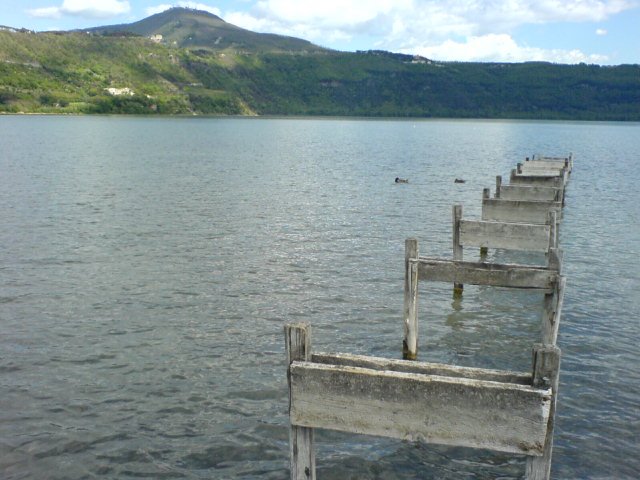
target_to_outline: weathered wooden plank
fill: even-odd
[[[478,262],[464,262],[442,259],[421,257],[417,260],[418,266],[418,276],[420,280],[444,282],[454,282],[478,285],[484,285],[515,288],[524,288],[552,290],[558,277],[556,272],[545,267],[511,264],[501,264]]]
[[[563,276],[558,276],[557,282],[555,282],[553,290],[549,293],[545,294],[543,303],[542,322],[542,343],[554,345],[556,344],[560,321],[566,283],[566,278]]]
[[[459,261],[463,261],[463,245],[461,241],[461,233],[462,213],[463,209],[462,205],[454,205],[452,209],[453,231],[452,239],[453,241],[453,259]],[[453,292],[454,297],[461,297],[463,292],[464,284],[460,283],[454,283]]]
[[[550,165],[555,165],[562,164],[566,166],[568,171],[571,172],[573,165],[573,158],[571,153],[568,157],[555,157],[538,155],[534,155],[532,159],[532,163],[540,163],[544,164],[547,163]]]
[[[529,251],[548,252],[550,245],[550,226],[539,224],[513,223],[482,221],[460,220],[459,225],[460,244],[464,246],[499,248]]]
[[[516,169],[516,175],[538,177],[559,177],[563,176],[564,168],[560,169],[550,168],[552,169],[540,169],[532,168],[528,170],[524,170],[524,165],[518,162]]]
[[[470,379],[375,370],[357,367],[329,365],[294,361],[290,368],[292,404],[290,414],[292,424],[312,428],[322,428],[371,435],[422,441],[432,443],[479,448],[530,455],[541,455],[543,451],[552,395],[550,388],[541,389],[523,385]]]
[[[292,480],[315,480],[315,464],[314,433],[312,428],[292,424],[290,426],[290,476]],[[287,375],[289,387],[289,410],[291,410],[292,401],[291,378],[291,364],[295,361],[308,361],[311,357],[311,326],[305,322],[298,324],[287,324],[284,328],[288,370]]]
[[[540,154],[536,154],[532,156],[532,161],[549,161],[564,162],[570,160],[572,155],[570,153],[569,157],[559,156],[545,156]]]
[[[550,166],[536,165],[537,162],[528,162],[523,164],[521,168],[518,173],[525,175],[544,176],[561,176],[563,171],[566,167],[554,167]]]
[[[558,202],[561,198],[561,189],[552,187],[537,186],[529,185],[501,185],[496,197],[504,200],[537,201],[553,201]]]
[[[524,167],[516,174],[520,176],[541,177],[549,177],[556,178],[561,176],[563,169],[545,169],[529,168],[525,169]]]
[[[533,369],[534,385],[544,388],[551,388],[553,393],[551,401],[543,452],[541,456],[532,456],[527,459],[525,474],[526,480],[549,480],[550,478],[553,443],[553,439],[555,424],[555,416],[558,393],[561,352],[559,348],[553,345],[536,344],[533,350]]]
[[[549,211],[556,211],[556,221],[561,216],[562,206],[561,202],[538,201],[526,200],[513,200],[490,198],[482,198],[482,220],[487,221],[522,223],[544,224],[549,222]]]
[[[510,177],[510,183],[520,185],[529,185],[544,186],[558,188],[563,188],[565,183],[564,178],[554,175],[550,176],[546,176],[523,174],[517,174],[514,169]]]
[[[389,371],[433,375],[508,383],[512,383],[531,386],[533,378],[531,373],[526,373],[500,370],[458,366],[438,363],[410,361],[341,353],[329,353],[319,352],[312,355],[311,361],[315,363],[366,368],[378,371]]]
[[[564,162],[535,161],[528,161],[522,164],[518,163],[519,171],[523,172],[540,170],[545,171],[556,172],[556,174],[560,174],[561,170],[566,169],[568,165]]]
[[[418,297],[418,267],[413,260],[418,258],[418,244],[416,239],[406,239],[405,244],[405,276],[404,295],[403,318],[404,333],[403,346],[403,359],[415,360],[417,356],[418,318],[417,319]]]

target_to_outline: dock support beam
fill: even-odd
[[[418,305],[418,243],[415,238],[405,239],[405,276],[403,317],[404,327],[403,354],[403,359],[408,360],[417,360],[418,317],[417,313]]]
[[[290,425],[290,464],[291,480],[316,480],[315,467],[314,436],[313,428],[302,427]],[[291,387],[290,366],[293,361],[311,361],[311,326],[305,322],[299,324],[289,324],[284,326],[287,358],[287,375],[289,387],[289,409],[291,409]]]
[[[566,278],[562,274],[562,252],[556,248],[551,248],[548,255],[549,259],[548,264],[548,268],[558,272],[558,278],[553,287],[553,291],[544,295],[542,319],[542,343],[556,345],[566,283]]]
[[[454,205],[453,208],[453,259],[457,261],[463,261],[463,247],[460,240],[460,224],[462,217],[462,205]],[[463,284],[458,283],[454,283],[453,292],[453,298],[461,298],[463,291]]]
[[[488,247],[480,247],[480,260],[483,261],[485,260],[487,255],[488,255]],[[483,200],[488,199],[490,199],[490,189],[488,188],[484,188],[483,191]]]
[[[550,480],[550,475],[553,444],[553,436],[555,421],[555,415],[559,381],[560,361],[561,353],[560,349],[555,345],[535,344],[533,350],[533,386],[539,388],[552,388],[552,397],[544,448],[543,455],[538,457],[527,457],[525,480]]]

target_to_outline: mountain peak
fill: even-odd
[[[182,18],[186,16],[196,16],[207,17],[218,20],[224,22],[224,20],[218,16],[208,11],[198,9],[194,8],[174,6],[147,18],[150,18],[156,16],[160,16],[178,18]]]
[[[150,16],[134,23],[100,27],[84,30],[96,34],[107,35],[117,33],[128,33],[148,37],[160,38],[163,43],[174,46],[193,49],[205,49],[213,51],[222,51],[227,50],[253,53],[262,52],[314,52],[326,50],[305,40],[280,35],[259,33],[249,31],[226,22],[221,18],[207,11],[182,7],[173,7],[161,12]]]

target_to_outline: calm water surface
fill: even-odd
[[[221,119],[23,116],[0,118],[0,479],[161,478],[282,479],[288,476],[288,427],[283,324],[301,320],[312,322],[314,349],[369,354],[397,358],[401,355],[404,238],[418,237],[422,254],[450,256],[452,204],[463,203],[465,217],[479,218],[481,193],[527,154],[575,154],[561,234],[568,284],[558,342],[563,351],[559,405],[552,473],[554,478],[637,478],[640,474],[640,375],[639,371],[640,313],[640,124],[470,121],[381,121],[282,119]],[[462,302],[452,302],[450,286],[434,284],[420,290],[420,356],[425,361],[529,371],[531,344],[539,339],[540,294],[468,286]],[[316,442],[319,479],[520,478],[524,473],[525,457],[321,431]],[[490,259],[536,263],[542,259],[523,254],[491,252]],[[409,185],[394,185],[395,176],[410,177]]]

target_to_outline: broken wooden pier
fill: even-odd
[[[502,185],[502,177],[497,177],[494,199],[486,188],[482,196],[482,218],[478,220],[462,219],[462,205],[453,205],[453,259],[419,256],[418,239],[405,240],[405,263],[402,360],[341,353],[312,353],[311,326],[305,323],[285,325],[289,397],[291,479],[316,479],[314,439],[314,429],[324,429],[454,446],[485,449],[527,456],[525,479],[550,479],[555,413],[558,394],[561,351],[556,345],[566,282],[562,269],[562,253],[559,246],[558,227],[562,219],[566,185],[573,166],[573,157],[545,157],[538,155],[513,169],[510,185]],[[454,284],[454,295],[461,296],[464,284],[535,290],[541,293],[541,338],[532,340],[532,364],[529,373],[418,362],[418,301],[419,282],[445,282]],[[547,259],[545,265],[502,264],[485,262],[486,248],[543,252]],[[464,261],[463,247],[481,247],[481,261]]]

